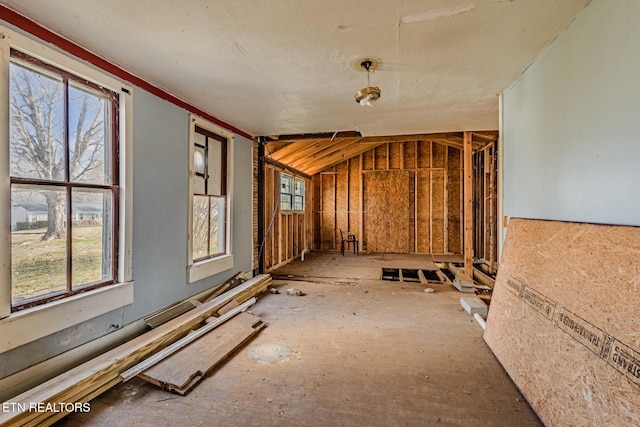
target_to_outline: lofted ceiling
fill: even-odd
[[[364,137],[476,130],[498,129],[498,95],[514,82],[532,61],[563,31],[590,0],[189,0],[28,0],[0,0],[4,4],[158,87],[250,135],[278,135],[357,130]],[[373,107],[362,107],[354,101],[354,93],[366,85],[367,75],[358,65],[364,57],[380,63],[370,82],[382,90],[381,100]]]

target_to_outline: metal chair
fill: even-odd
[[[349,249],[349,244],[353,244],[354,254],[358,255],[358,241],[354,233],[348,232],[344,232],[339,228],[341,239],[341,255],[344,256],[345,248]]]

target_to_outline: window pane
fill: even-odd
[[[210,211],[209,208],[209,196],[201,196],[193,195],[193,214],[192,239],[193,245],[192,252],[194,260],[208,256],[209,218]]]
[[[72,197],[72,278],[74,288],[79,286],[106,281],[112,278],[112,261],[113,257],[111,229],[112,223],[112,200],[111,193],[107,190],[88,191],[84,190],[73,190]]]
[[[108,126],[105,130],[105,124],[109,122],[108,117],[109,111],[107,98],[75,87],[70,86],[68,111],[69,117],[69,155],[70,181],[99,184],[108,184],[109,172],[106,168],[110,164],[109,160]]]
[[[304,198],[301,196],[295,196],[294,205],[294,210],[297,211],[303,211],[304,209]]]
[[[291,199],[292,201],[292,195],[290,194],[281,194],[281,210],[284,211],[288,211],[292,210]]]
[[[209,246],[210,255],[220,254],[225,252],[225,197],[211,197],[211,212],[210,216],[211,220],[210,227],[210,248]]]
[[[14,305],[30,298],[41,297],[50,293],[66,290],[67,264],[67,248],[65,216],[66,210],[66,192],[60,188],[13,185],[11,192],[11,259],[12,281],[12,301]]]
[[[61,81],[37,72],[15,63],[10,63],[10,174],[16,177],[55,180],[61,180],[65,179],[64,132],[64,86]]]
[[[195,145],[194,150],[194,173],[201,174],[205,175],[205,152],[204,148]]]
[[[295,195],[302,196],[304,196],[305,192],[305,184],[304,180],[300,179],[295,179]]]
[[[222,159],[222,143],[216,139],[208,138],[208,166],[207,170],[209,177],[207,185],[207,193],[211,195],[223,195],[222,186],[222,166],[224,159]]]

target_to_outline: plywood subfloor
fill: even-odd
[[[452,286],[428,284],[437,292],[424,293],[425,284],[381,281],[369,278],[368,273],[393,264],[402,268],[428,268],[434,264],[428,256],[375,255],[358,257],[311,253],[304,262],[294,261],[281,270],[316,277],[350,277],[356,280],[325,279],[321,282],[301,281],[273,281],[282,294],[265,294],[251,310],[269,325],[246,347],[184,397],[164,392],[137,379],[118,386],[91,402],[91,413],[68,416],[60,425],[83,426],[245,425],[250,426],[448,426],[541,426],[540,422],[484,343],[481,328],[459,305],[460,294]],[[287,345],[294,353],[279,363],[268,363],[250,358],[251,349],[272,343]],[[299,297],[288,296],[285,291],[294,285],[307,295]]]

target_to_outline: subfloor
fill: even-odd
[[[369,254],[363,255],[312,252],[302,261],[292,262],[273,273],[288,279],[272,282],[281,294],[264,294],[251,310],[269,326],[185,397],[174,395],[137,379],[119,385],[92,401],[90,413],[71,415],[58,424],[68,426],[305,426],[541,426],[540,422],[483,341],[480,325],[459,306],[460,293],[449,285],[379,281],[381,268],[436,268],[430,256]],[[293,286],[300,289],[304,296],[289,296],[285,291]],[[426,287],[434,289],[432,293],[423,292]]]

